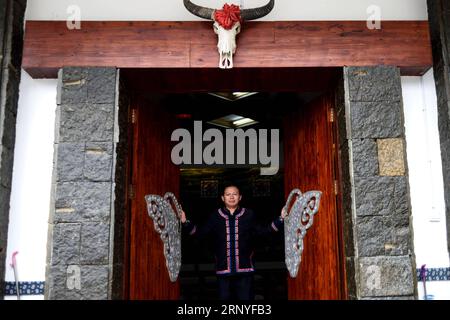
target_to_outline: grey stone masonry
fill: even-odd
[[[26,0],[0,0],[0,108],[0,300],[4,297],[4,284],[6,253],[9,218],[10,200],[15,140],[17,107],[18,101],[22,54],[23,40],[23,29],[24,15],[26,4]]]
[[[432,43],[434,76],[435,78],[438,101],[438,126],[439,130],[443,173],[446,210],[447,231],[448,249],[450,253],[450,3],[446,0],[428,0],[428,13],[431,39]]]
[[[400,156],[396,158],[399,167],[406,166],[405,151],[401,150],[404,146],[404,126],[400,72],[397,67],[380,66],[376,67],[344,67],[345,110],[338,110],[338,119],[340,127],[340,143],[342,164],[349,167],[343,169],[344,188],[351,195],[351,199],[343,200],[352,202],[351,208],[346,209],[345,228],[353,228],[353,237],[344,237],[346,242],[346,259],[352,262],[347,261],[347,272],[355,275],[353,292],[349,289],[350,297],[356,299],[402,299],[415,297],[415,259],[413,254],[408,180],[404,170],[387,170],[385,174],[380,172],[380,163],[387,163],[392,154]],[[387,146],[380,152],[380,146]]]
[[[117,105],[116,101],[118,74],[116,68],[66,68],[60,70],[59,77],[58,98],[52,206],[49,235],[46,288],[45,296],[49,299],[110,299],[113,258],[111,253],[113,249],[111,231],[114,227],[114,205],[115,157]]]

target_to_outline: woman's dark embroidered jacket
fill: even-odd
[[[233,215],[225,208],[221,208],[214,212],[209,218],[205,226],[199,227],[188,221],[183,224],[183,230],[191,235],[195,235],[200,238],[204,238],[208,236],[213,236],[216,262],[216,275],[230,275],[238,273],[246,273],[254,271],[253,255],[253,241],[255,236],[262,236],[274,232],[278,232],[283,225],[283,221],[279,218],[275,219],[268,227],[262,227],[257,225],[254,212],[252,210],[244,208],[237,208]]]

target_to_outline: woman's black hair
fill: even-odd
[[[222,194],[224,195],[225,194],[225,190],[228,188],[233,187],[237,189],[240,195],[241,193],[240,188],[235,184],[231,183],[227,183],[226,185],[225,183]]]

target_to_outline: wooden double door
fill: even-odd
[[[283,116],[282,124],[283,128],[284,176],[285,199],[292,188],[299,188],[303,191],[318,190],[323,192],[320,208],[315,220],[304,241],[304,250],[297,278],[293,279],[286,273],[288,299],[345,299],[344,263],[342,258],[341,227],[336,189],[337,180],[336,149],[333,109],[334,100],[331,95],[323,95],[303,105],[292,109]],[[136,98],[131,105],[134,113],[132,171],[131,181],[134,191],[134,196],[130,208],[128,272],[129,299],[180,299],[180,284],[170,282],[167,271],[160,238],[154,229],[152,221],[148,215],[144,196],[148,194],[163,194],[168,191],[173,191],[178,197],[180,185],[180,169],[171,162],[171,134],[178,124],[174,114],[165,109],[159,98]]]

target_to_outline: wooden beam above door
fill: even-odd
[[[217,37],[214,33],[210,22],[147,22],[97,21],[81,22],[81,30],[68,30],[65,21],[27,21],[26,26],[22,67],[34,78],[56,78],[58,69],[64,66],[111,66],[120,68],[218,68]],[[432,57],[428,21],[383,21],[381,30],[368,30],[365,21],[296,21],[294,22],[249,22],[244,25],[237,41],[238,46],[234,61],[235,68],[267,68],[368,66],[375,65],[394,65],[400,67],[403,75],[421,75],[432,66]]]

